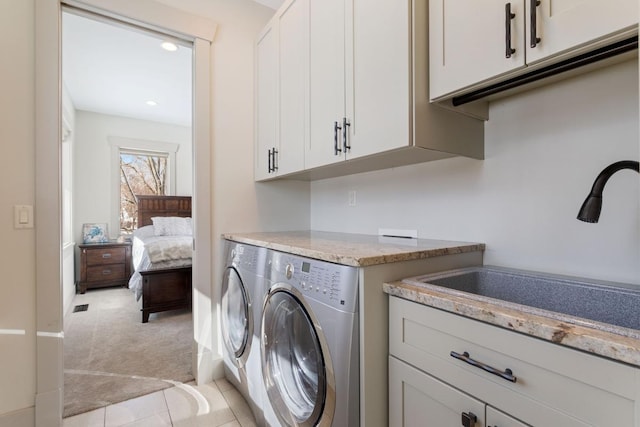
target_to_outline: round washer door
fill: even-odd
[[[269,400],[276,415],[283,426],[331,426],[335,407],[335,384],[332,366],[326,342],[314,314],[305,303],[303,295],[289,285],[279,284],[271,288],[265,300],[262,321],[262,361],[264,382]]]
[[[238,367],[243,367],[248,357],[253,333],[253,317],[251,303],[248,292],[244,285],[239,273],[234,267],[228,267],[225,272],[222,284],[222,333],[226,348]]]

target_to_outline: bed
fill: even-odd
[[[132,260],[134,272],[129,281],[129,287],[135,294],[137,300],[141,301],[142,323],[148,323],[150,314],[169,310],[191,308],[192,302],[192,276],[191,259],[193,240],[191,229],[191,196],[136,196],[138,203],[138,229],[134,231],[132,239]]]

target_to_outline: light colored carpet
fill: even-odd
[[[109,288],[92,290],[76,295],[72,305],[89,304],[87,311],[66,314],[64,328],[64,418],[170,387],[177,383],[194,380],[191,368],[193,335],[192,315],[190,310],[176,310],[152,314],[148,323],[141,323],[140,305],[128,288]]]

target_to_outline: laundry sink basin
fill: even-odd
[[[454,270],[407,279],[407,282],[416,282],[428,286],[435,286],[446,292],[486,301],[497,300],[502,305],[574,323],[587,323],[591,325],[590,321],[602,323],[599,328],[620,334],[619,327],[635,330],[622,334],[633,335],[640,333],[640,287],[621,283],[606,282],[489,266],[483,266]]]

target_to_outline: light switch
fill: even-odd
[[[17,229],[33,228],[33,206],[29,205],[14,205],[14,228]]]

